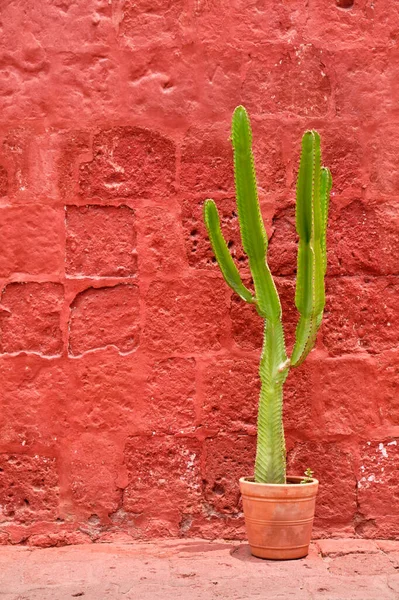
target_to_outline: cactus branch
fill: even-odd
[[[326,243],[327,225],[329,205],[330,193],[332,185],[332,179],[331,174],[329,169],[322,166],[321,173],[320,197],[321,203],[322,229],[321,236],[321,247],[323,256],[324,268],[324,273],[326,272],[327,264],[327,252]]]
[[[224,278],[228,285],[244,300],[250,303],[256,302],[251,293],[245,286],[242,281],[237,268],[231,256],[226,242],[223,236],[220,226],[220,221],[217,208],[213,200],[206,200],[204,207],[204,218],[207,230],[214,253]]]
[[[234,156],[236,195],[241,237],[244,250],[248,256],[250,268],[254,282],[257,310],[261,316],[275,322],[281,318],[281,306],[275,285],[266,261],[268,241],[261,214],[258,200],[254,162],[252,152],[252,134],[249,119],[245,109],[240,105],[234,111],[232,123],[232,140]]]
[[[321,321],[325,302],[324,276],[326,268],[326,230],[329,192],[332,184],[330,172],[326,168],[321,168],[320,138],[316,131],[309,131],[304,134],[302,141],[302,150],[297,185],[296,224],[299,237],[297,277],[295,303],[300,315],[296,331],[296,339],[291,359],[291,366],[297,366],[301,364],[313,347]]]

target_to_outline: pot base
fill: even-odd
[[[251,554],[258,558],[273,560],[291,560],[303,558],[308,555],[309,548],[309,544],[295,548],[283,548],[259,547],[250,545]]]
[[[299,483],[304,477],[287,477],[287,484],[268,484],[256,483],[250,478],[240,478],[240,485],[243,501],[244,513],[248,539],[252,554],[257,557],[275,560],[287,560],[301,558],[307,556],[310,541],[313,522],[318,481],[313,478],[310,483],[304,484]]]

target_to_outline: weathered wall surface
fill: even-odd
[[[335,183],[331,207],[326,316],[317,346],[303,367],[291,373],[287,384],[285,418],[291,471],[300,472],[309,465],[322,482],[315,531],[320,535],[399,536],[399,393],[399,169],[399,10],[397,0],[43,0],[7,0],[1,10],[0,114],[1,126],[0,187],[0,372],[0,541],[46,545],[128,536],[141,539],[157,536],[244,536],[237,479],[253,470],[258,383],[256,373],[261,341],[261,323],[252,310],[233,297],[219,274],[205,237],[201,215],[204,198],[215,197],[223,216],[223,227],[234,255],[245,273],[246,259],[240,247],[234,197],[229,129],[232,109],[243,102],[252,116],[262,209],[270,238],[270,263],[282,296],[288,341],[291,345],[296,316],[293,306],[296,250],[294,224],[295,175],[302,132],[312,126],[322,134],[325,164],[331,166]]]

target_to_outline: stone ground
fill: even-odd
[[[206,600],[210,599],[239,600],[256,598],[308,600],[395,600],[399,598],[399,541],[343,540],[321,540],[313,543],[307,558],[295,561],[279,562],[256,559],[250,555],[247,544],[239,542],[192,540],[179,540],[129,544],[116,543],[71,546],[42,549],[19,546],[5,546],[0,548],[0,600],[63,600],[75,598],[86,600],[136,599],[141,600]]]

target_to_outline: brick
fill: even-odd
[[[140,250],[140,272],[153,274],[158,272],[167,273],[175,273],[184,269],[187,265],[185,254],[184,244],[179,217],[161,207],[148,207],[139,213],[140,224],[142,228],[141,233],[142,233]]]
[[[58,201],[59,195],[55,174],[57,160],[59,156],[59,149],[61,136],[59,132],[46,128],[40,134],[36,133],[30,137],[27,148],[28,178],[28,190],[19,190],[24,193],[27,202],[35,203],[37,197],[43,198],[43,203],[47,203],[54,206],[60,206]],[[17,189],[21,187],[19,171],[15,172]]]
[[[213,511],[220,515],[225,514],[234,515],[242,511],[239,487],[239,478],[253,475],[254,470],[256,439],[254,436],[232,436],[220,437],[207,440],[205,445],[206,459],[206,464],[204,482],[204,497],[210,507],[208,511]]]
[[[145,122],[148,120],[151,127],[157,124],[163,130],[167,121],[175,129],[179,128],[184,129],[192,123],[193,118],[198,112],[198,79],[192,67],[193,61],[200,60],[198,47],[191,44],[186,44],[182,47],[176,40],[175,31],[181,27],[177,19],[173,24],[172,36],[167,40],[167,33],[161,44],[148,43],[148,38],[141,38],[141,31],[137,30],[132,44],[132,38],[123,35],[119,37],[121,59],[124,64],[124,82],[127,106],[122,106],[123,111],[129,111],[128,106],[135,106],[135,116]],[[141,43],[145,44],[144,52]],[[159,27],[159,21],[155,27]]]
[[[253,119],[252,117],[251,123],[253,134],[253,150],[257,182],[258,186],[258,192],[261,204],[264,196],[271,197],[274,203],[276,195],[287,194],[287,182],[291,176],[291,166],[288,160],[286,148],[288,141],[288,137],[285,129],[277,119],[256,119],[255,114]]]
[[[129,352],[136,348],[139,342],[140,328],[139,291],[137,286],[129,284],[121,284],[111,287],[89,288],[78,294],[71,305],[69,349],[73,355],[78,355],[93,349],[113,345],[123,352]]]
[[[168,433],[176,433],[186,428],[192,428],[196,421],[196,362],[192,359],[171,358],[152,363],[146,384],[144,410],[142,421],[147,430]]]
[[[376,539],[397,539],[399,535],[398,523],[396,515],[386,514],[383,517],[379,516],[375,517],[359,512],[355,520],[355,534],[363,538]],[[392,552],[391,557],[399,566],[399,556]]]
[[[295,340],[295,332],[298,321],[299,315],[295,305],[295,295],[296,283],[294,279],[283,277],[275,277],[275,283],[280,299],[282,310],[282,318],[287,352],[290,356]]]
[[[357,434],[362,435],[380,425],[379,398],[384,396],[377,374],[376,362],[369,356],[353,356],[349,355],[338,358],[325,358],[321,364],[315,365],[313,376],[313,385],[316,389],[315,394],[318,407],[318,417],[322,423],[322,432],[326,435],[349,435]],[[356,405],[356,412],[352,409]]]
[[[80,173],[79,178],[80,192],[85,198],[97,196],[101,199],[124,198],[151,198],[155,196],[161,199],[169,196],[173,191],[173,184],[175,176],[175,147],[173,142],[156,132],[141,128],[125,126],[102,130],[93,137],[93,160],[80,165]]]
[[[367,183],[367,175],[365,172],[364,163],[366,159],[366,152],[363,141],[358,128],[353,126],[352,123],[342,122],[333,123],[328,120],[324,123],[317,127],[321,137],[322,157],[322,164],[328,167],[331,171],[333,182],[330,198],[330,214],[338,201],[337,196],[350,196],[355,194],[360,195]],[[299,138],[296,147],[300,149]],[[330,221],[329,230],[333,228]]]
[[[355,200],[338,210],[332,207],[329,230],[329,274],[356,275],[361,273],[373,275],[396,275],[398,270],[394,257],[399,253],[399,239],[395,203],[390,201],[382,203],[372,202],[365,203],[360,200]],[[349,230],[351,242],[348,246],[348,234]]]
[[[56,533],[48,533],[31,535],[27,541],[27,545],[32,548],[44,548],[57,547],[69,545],[86,544],[90,544],[92,541],[89,536],[81,532],[60,532]]]
[[[280,276],[295,275],[297,266],[297,236],[295,228],[295,207],[281,208],[274,215],[272,224],[273,232],[269,239],[269,243],[267,259],[271,271],[274,276]]]
[[[377,365],[376,381],[378,382],[381,392],[378,396],[378,408],[384,423],[390,425],[396,425],[399,421],[399,396],[398,392],[399,382],[399,367],[398,352],[397,347],[380,355]]]
[[[229,124],[222,129],[216,127],[205,129],[191,128],[183,141],[182,150],[180,180],[181,189],[184,193],[205,195],[211,198],[214,193],[232,192],[234,188],[233,163],[233,156],[231,144],[229,140]]]
[[[124,108],[121,97],[114,91],[121,88],[120,66],[118,61],[104,49],[100,54],[90,51],[86,46],[71,52],[69,48],[56,54],[53,60],[54,69],[51,78],[51,86],[59,92],[52,98],[52,109],[59,119],[69,122],[78,120],[81,124],[86,119],[112,117],[117,118]],[[77,111],[79,111],[79,119],[77,119]]]
[[[0,165],[0,197],[3,197],[7,195],[8,191],[8,174],[7,169]]]
[[[358,475],[358,494],[359,510],[364,518],[373,519],[377,522],[384,521],[386,517],[397,515],[399,508],[399,500],[395,492],[397,483],[397,474],[399,466],[399,439],[386,438],[379,442],[374,441],[363,444],[360,449],[360,467]]]
[[[205,505],[201,513],[187,516],[183,516],[180,526],[181,537],[196,538],[200,538],[208,540],[218,540],[222,539],[233,540],[246,540],[247,536],[245,526],[244,515],[241,513],[231,515],[225,514],[215,514],[211,506]]]
[[[126,206],[111,207],[99,206],[88,206],[84,207],[68,206],[66,213],[66,271],[68,275],[128,277],[134,275],[137,270],[135,214],[133,210]]]
[[[328,101],[331,91],[330,81],[325,71],[322,52],[310,44],[288,47],[278,44],[271,44],[263,43],[251,52],[252,60],[247,72],[244,85],[246,98],[245,103],[250,112],[256,112],[277,114],[282,112],[286,112],[301,116],[314,117],[320,117],[326,115],[328,107]],[[296,85],[291,85],[294,80]]]
[[[90,517],[89,521],[95,526],[107,518],[109,514],[117,510],[121,497],[121,491],[117,485],[117,479],[123,460],[123,450],[119,442],[103,432],[100,437],[95,433],[79,433],[75,430],[69,430],[62,440],[63,497],[62,516],[64,517],[72,511],[81,516]]]
[[[336,442],[303,442],[297,444],[288,454],[288,473],[301,475],[308,467],[314,471],[314,476],[319,480],[320,484],[317,498],[315,518],[315,527],[334,532],[334,528],[351,523],[356,511],[356,481],[353,464],[353,457],[351,452]]]
[[[398,539],[399,533],[397,514],[386,514],[382,516],[373,517],[368,514],[359,513],[356,520],[355,531],[357,535],[364,538],[377,539]],[[391,557],[399,567],[399,554],[392,553]]]
[[[324,343],[331,355],[338,355],[363,349],[372,354],[379,353],[391,348],[396,344],[397,334],[396,328],[398,309],[397,297],[398,291],[396,277],[375,277],[356,277],[326,278],[326,307],[322,331],[322,338]]]
[[[40,206],[23,206],[11,207],[0,207],[0,244],[3,249],[0,258],[0,277],[8,277],[13,274],[27,273],[31,275],[46,274],[61,274],[64,269],[64,257],[61,243],[63,234],[64,222],[63,210]]]
[[[194,352],[220,349],[222,337],[226,334],[226,324],[224,320],[227,315],[226,284],[221,278],[207,277],[201,275],[191,276],[178,280],[166,281],[154,281],[150,286],[146,299],[147,309],[145,330],[143,336],[146,349],[152,353]]]
[[[123,65],[126,84],[124,91],[127,95],[128,105],[135,107],[135,115],[142,115],[144,119],[158,120],[163,128],[166,119],[174,127],[187,122],[187,117],[198,108],[198,80],[196,71],[192,67],[197,58],[198,51],[195,45],[189,43],[181,45],[180,40],[186,36],[187,19],[191,20],[184,8],[184,3],[180,0],[173,2],[154,2],[126,0],[123,6],[123,17],[119,25],[118,48],[124,50],[120,61]]]
[[[3,91],[0,102],[0,108],[5,119],[12,121],[46,118],[47,109],[46,92],[49,88],[49,69],[50,63],[47,51],[38,42],[35,38],[27,29],[26,22],[19,31],[13,28],[13,36],[9,30],[6,43],[10,53],[9,57],[5,59],[0,79],[0,83]],[[10,16],[5,17],[5,22],[9,22]]]
[[[313,435],[316,435],[322,427],[316,413],[315,400],[318,396],[319,388],[315,389],[313,378],[313,374],[315,370],[314,362],[311,357],[308,357],[305,363],[297,368],[291,368],[287,379],[283,388],[283,410],[284,426],[287,431],[292,430],[293,432],[300,431],[304,433],[309,432]],[[316,364],[316,370],[318,365]]]
[[[258,373],[259,365],[257,360],[245,360],[238,358],[231,359],[218,359],[206,366],[203,378],[203,392],[204,396],[203,411],[203,423],[205,427],[213,430],[242,433],[249,432],[253,433],[255,428],[260,388],[260,382]]]
[[[145,395],[146,365],[136,353],[121,355],[117,349],[112,346],[101,351],[84,353],[79,359],[68,362],[67,372],[69,376],[70,385],[67,396],[63,404],[65,408],[65,421],[68,427],[72,428],[76,435],[86,431],[92,432],[98,435],[121,432],[129,433],[146,427],[147,423],[142,424],[143,405],[146,401]]]
[[[8,172],[8,196],[12,198],[25,198],[26,194],[26,190],[30,190],[30,165],[29,157],[31,149],[33,143],[32,138],[33,132],[27,127],[20,127],[9,130],[3,140],[2,149],[7,162]]]
[[[95,0],[89,0],[84,7],[72,6],[65,9],[61,6],[53,6],[48,12],[39,11],[36,6],[31,6],[22,11],[18,6],[7,7],[3,14],[4,22],[7,31],[5,42],[11,54],[5,61],[2,107],[3,112],[10,121],[23,121],[30,118],[58,119],[61,123],[65,115],[76,120],[82,117],[82,112],[77,112],[77,107],[86,107],[89,98],[94,95],[97,100],[105,98],[98,93],[104,88],[103,80],[100,84],[97,77],[106,78],[100,68],[95,75],[87,71],[87,64],[96,57],[101,66],[104,61],[106,41],[114,32],[110,7]],[[68,87],[62,85],[59,76],[59,58],[64,52],[71,62],[76,55],[83,55],[85,59],[80,70],[85,71],[86,79],[79,77],[79,71],[75,72],[76,89],[74,94]],[[100,108],[90,104],[90,112]],[[69,107],[74,104],[75,114]],[[72,88],[72,75],[69,82]],[[86,118],[91,115],[86,112]]]
[[[10,353],[24,351],[35,352],[45,355],[52,355],[59,354],[62,350],[62,337],[60,327],[60,312],[62,308],[63,296],[63,286],[55,283],[10,283],[3,290],[1,302],[0,323],[1,338],[0,347],[2,353]]]
[[[0,454],[0,500],[1,508],[0,519],[5,520],[12,520],[22,523],[28,523],[38,520],[53,520],[57,517],[58,511],[59,496],[57,467],[55,459],[44,456],[31,456],[14,453]]]
[[[251,45],[265,39],[265,33],[268,40],[280,41],[286,37],[290,38],[296,31],[302,29],[308,17],[306,8],[301,0],[291,0],[289,5],[282,3],[270,3],[270,5],[260,7],[254,1],[244,5],[239,3],[230,6],[230,11],[227,10],[228,3],[221,1],[212,4],[208,3],[198,6],[196,13],[196,23],[201,39],[213,44],[219,49],[224,41],[224,33],[214,13],[224,12],[224,22],[228,28],[229,34],[241,47],[251,41]],[[247,56],[243,55],[241,59],[241,63],[247,64]],[[249,62],[253,56],[252,52],[248,53]]]
[[[39,127],[34,130],[26,125],[18,128],[11,128],[4,137],[3,146],[4,161],[7,166],[9,183],[8,196],[11,204],[29,205],[34,214],[33,207],[49,205],[54,207],[59,206],[58,199],[57,178],[54,176],[59,155],[61,136],[59,132],[52,129]],[[60,206],[59,213],[63,213]]]
[[[15,357],[6,356],[0,357],[0,370],[2,382],[2,390],[0,420],[0,449],[18,448],[31,452],[36,451],[46,453],[51,449],[58,446],[58,435],[65,423],[64,414],[70,380],[68,371],[59,360],[52,361],[37,355],[21,354]]]
[[[385,39],[392,38],[399,25],[399,15],[397,9],[397,3],[393,0],[388,0],[384,6],[379,5],[376,9],[375,13],[368,11],[368,16],[371,21],[374,17],[374,24],[378,38],[382,40]]]
[[[201,490],[201,482],[199,468],[201,453],[199,444],[196,439],[152,436],[147,438],[133,436],[128,439],[125,449],[125,461],[128,472],[129,483],[124,492],[123,509],[129,513],[140,514],[140,521],[142,528],[163,537],[167,533],[176,535],[179,529],[179,525],[182,513],[188,514],[195,511],[200,500]]]
[[[395,75],[394,71],[387,60],[387,56],[376,48],[367,49],[363,46],[350,52],[346,49],[337,52],[335,67],[337,75],[340,79],[340,83],[335,92],[335,100],[337,115],[341,117],[348,117],[353,124],[360,124],[363,118],[370,118],[375,119],[383,116],[390,107],[389,96],[394,85]],[[376,45],[373,32],[371,40],[372,46]]]
[[[202,198],[201,201],[185,200],[182,205],[182,220],[184,232],[186,251],[189,264],[192,267],[212,269],[218,271],[219,269],[207,233],[203,218],[204,203]],[[235,198],[223,198],[216,201],[221,222],[222,231],[229,248],[231,254],[237,265],[242,273],[248,274],[248,260],[242,249]]]
[[[230,116],[239,102],[237,92],[241,85],[243,64],[242,49],[238,46],[228,47],[223,39],[212,35],[215,24],[212,20],[201,19],[197,12],[196,23],[196,29],[202,41],[201,46],[197,47],[192,59],[197,61],[201,66],[201,70],[203,74],[201,85],[202,89],[201,112],[206,111],[208,122],[228,121],[226,115]],[[192,103],[196,108],[196,114],[200,114],[194,98]]]
[[[309,4],[309,18],[306,24],[306,34],[313,43],[323,40],[323,46],[333,50],[344,48],[347,52],[343,56],[343,62],[348,62],[359,46],[364,53],[368,44],[375,44],[375,39],[373,35],[373,19],[365,2],[355,2],[351,0],[336,0],[328,4],[320,0],[311,0]]]
[[[138,45],[148,45],[149,39],[159,39],[159,32],[162,31],[162,39],[164,43],[172,40],[176,30],[179,29],[179,19],[184,9],[184,5],[183,0],[177,0],[173,2],[164,2],[161,0],[152,1],[148,0],[138,0],[140,1],[127,0],[124,5],[124,16],[121,26],[121,36],[134,39]]]
[[[75,198],[78,177],[79,161],[84,160],[84,155],[89,153],[90,145],[90,135],[88,131],[80,130],[73,130],[65,132],[60,145],[60,150],[57,162],[57,183],[61,198],[66,199]]]
[[[232,324],[232,332],[235,343],[242,349],[247,350],[261,349],[263,341],[264,321],[258,314],[253,306],[245,302],[235,295],[231,295],[230,316]]]
[[[12,6],[7,6],[4,12],[4,17],[7,28],[8,40],[18,47],[21,55],[26,55],[26,69],[35,73],[34,67],[37,60],[35,53],[36,48],[41,42],[46,49],[58,52],[62,50],[74,51],[81,49],[82,45],[95,51],[96,47],[112,30],[112,24],[111,20],[112,10],[106,2],[99,2],[95,0],[89,0],[85,5],[73,6],[54,5],[49,11],[39,11],[35,5],[31,5],[22,10]],[[24,36],[21,40],[21,32],[24,32]],[[98,19],[93,19],[97,12]],[[31,28],[35,35],[30,34]]]
[[[374,189],[376,194],[396,195],[399,184],[399,176],[395,167],[395,159],[399,150],[399,131],[394,127],[380,125],[376,130],[370,142],[369,150],[370,164],[370,180],[372,189]]]

